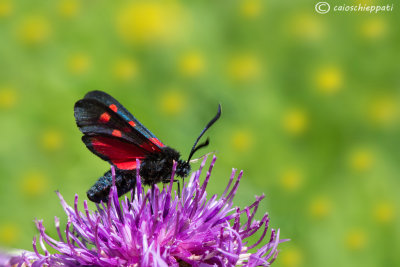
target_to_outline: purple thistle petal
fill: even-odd
[[[60,228],[60,222],[59,218],[55,216],[55,225],[58,235],[59,238],[61,242],[64,242],[63,236],[62,236]]]
[[[33,249],[38,258],[42,258],[43,256],[39,254],[38,249],[37,251],[36,241],[36,237],[34,237],[32,243]]]
[[[229,180],[228,185],[227,185],[225,190],[221,196],[221,198],[225,198],[226,195],[232,183],[236,173],[237,169],[234,169],[233,167],[232,171],[231,176]]]

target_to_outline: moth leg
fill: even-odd
[[[181,195],[180,188],[180,183],[178,179],[172,181],[177,182],[178,192],[178,196],[180,199]]]
[[[182,186],[184,189],[185,185],[185,177],[182,177]],[[183,191],[182,194],[183,196]]]

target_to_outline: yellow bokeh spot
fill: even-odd
[[[303,177],[300,171],[296,169],[291,169],[284,171],[282,175],[280,181],[282,188],[286,191],[290,192],[297,191],[301,186],[303,181]]]
[[[346,239],[346,245],[348,249],[353,251],[356,250],[361,250],[366,247],[367,241],[367,236],[364,230],[360,229],[353,229],[347,234]]]
[[[240,129],[233,132],[231,138],[232,146],[236,151],[240,152],[244,152],[248,151],[252,148],[254,141],[254,139],[253,134],[248,130]]]
[[[307,41],[311,40],[315,40],[321,37],[324,31],[323,24],[318,17],[313,14],[303,13],[304,14],[299,14],[294,16],[289,22],[289,31],[297,38]]]
[[[48,184],[47,178],[46,177],[44,173],[37,171],[31,171],[24,174],[21,181],[21,189],[23,194],[28,196],[31,197],[36,197],[41,195],[46,191]]]
[[[369,107],[369,116],[372,121],[373,122],[377,124],[389,124],[395,121],[396,117],[398,113],[398,110],[396,101],[394,97],[380,97],[382,98],[377,98],[373,100],[373,101]]]
[[[181,57],[179,64],[179,68],[182,75],[192,77],[197,76],[203,72],[205,68],[205,62],[204,58],[202,54],[198,52],[193,51],[185,54]]]
[[[343,84],[343,76],[342,72],[339,68],[335,67],[326,67],[321,69],[316,73],[315,77],[315,81],[316,87],[320,92],[325,94],[330,95],[335,93],[341,89]]]
[[[130,43],[134,43],[145,44],[163,42],[173,39],[179,30],[179,25],[184,21],[180,21],[181,15],[180,7],[173,1],[135,1],[124,7],[117,15],[117,29],[121,37],[126,41]]]
[[[379,223],[380,223],[384,224],[393,222],[395,217],[395,208],[393,204],[394,203],[385,202],[383,202],[378,204],[374,207],[373,216],[374,214],[374,219]]]
[[[175,89],[165,91],[161,96],[160,99],[160,107],[161,111],[165,113],[167,115],[177,115],[181,113],[184,109],[186,105],[186,96],[181,92]]]
[[[11,14],[13,10],[13,6],[10,0],[0,0],[0,18],[6,17],[10,15]]]
[[[262,0],[241,0],[240,5],[240,12],[243,17],[250,18],[258,17],[261,13],[262,9]]]
[[[76,0],[61,0],[59,4],[59,13],[64,17],[73,17],[77,15],[79,11],[80,5],[78,1]]]
[[[20,231],[16,223],[4,223],[0,225],[0,244],[2,244],[4,246],[11,246],[15,245],[18,241],[20,237]]]
[[[332,203],[330,199],[326,197],[322,196],[320,196],[315,198],[310,202],[309,209],[309,213],[312,218],[317,219],[322,219],[330,215],[332,211]]]
[[[369,170],[372,166],[374,162],[374,157],[371,151],[365,148],[357,148],[350,153],[349,163],[351,168],[356,171],[361,172]]]
[[[35,45],[44,43],[49,37],[51,30],[50,23],[45,17],[41,16],[31,16],[25,18],[21,23],[19,27],[19,31],[18,32],[20,40],[25,43],[31,45]]]
[[[361,26],[361,30],[360,28],[361,34],[362,36],[368,39],[378,39],[382,37],[387,33],[388,27],[387,21],[382,18],[377,17],[366,20]]]
[[[230,60],[228,67],[228,71],[229,75],[234,81],[243,82],[250,81],[256,78],[260,75],[261,69],[261,65],[257,57],[253,55],[239,55],[241,56],[236,56]]]
[[[17,99],[17,94],[16,90],[10,87],[3,87],[1,88],[0,89],[0,109],[9,109],[15,106]]]
[[[127,58],[123,58],[118,60],[114,63],[113,70],[114,77],[119,80],[125,81],[130,80],[138,75],[138,66],[136,62]]]
[[[280,253],[279,257],[279,261],[282,266],[287,267],[292,267],[303,266],[303,253],[297,248],[292,248],[286,249]]]
[[[76,54],[71,56],[71,57],[68,61],[68,67],[71,72],[75,74],[82,74],[88,71],[90,67],[91,63],[91,61],[88,55],[84,54],[80,53],[82,54]]]
[[[286,131],[290,134],[295,135],[299,135],[305,132],[307,128],[308,124],[308,116],[304,110],[300,109],[292,109],[287,112],[284,116],[283,121],[283,126]]]
[[[41,137],[41,144],[44,149],[49,151],[53,151],[58,149],[62,147],[63,143],[63,138],[61,132],[60,132],[56,130],[48,130],[44,132]]]

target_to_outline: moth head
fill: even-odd
[[[183,178],[188,176],[190,172],[191,168],[189,162],[181,160],[179,160],[177,161],[176,172],[175,170],[176,175]]]

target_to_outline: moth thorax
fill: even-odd
[[[177,162],[177,168],[179,167],[179,173],[177,169],[176,173],[179,176],[183,177],[182,175],[188,174],[190,169],[185,165],[183,161],[179,159],[181,155],[177,151],[169,147],[163,147],[160,152],[150,154],[141,162],[140,169],[140,173],[142,180],[143,184],[149,185],[156,184],[160,182],[166,183],[170,182],[172,170],[173,165],[174,161]]]

